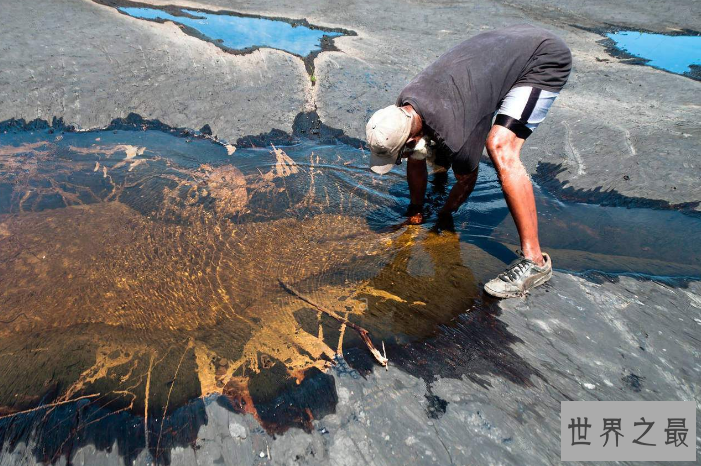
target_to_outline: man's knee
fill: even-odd
[[[507,136],[503,134],[499,131],[491,131],[488,135],[486,143],[486,147],[489,153],[492,154],[502,152],[510,146],[510,142]]]
[[[522,145],[522,141],[511,131],[503,127],[495,126],[489,134],[486,143],[486,147],[489,155],[497,170],[508,168],[513,166],[520,165],[520,149]]]

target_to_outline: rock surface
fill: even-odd
[[[359,35],[337,39],[338,52],[323,52],[316,60],[317,84],[312,87],[301,60],[283,52],[265,49],[243,56],[228,55],[214,45],[184,34],[174,25],[139,21],[87,0],[33,1],[3,3],[0,33],[0,120],[62,117],[68,123],[84,129],[101,127],[131,112],[175,126],[199,128],[208,123],[214,135],[230,141],[278,128],[289,133],[297,113],[316,107],[323,123],[361,139],[366,119],[376,109],[393,102],[405,82],[447,49],[473,33],[526,21],[552,30],[566,39],[574,54],[573,76],[544,123],[524,147],[524,159],[531,174],[568,197],[591,202],[643,203],[650,199],[699,211],[700,194],[698,149],[701,136],[701,82],[646,67],[626,64],[606,54],[602,36],[590,30],[612,25],[664,32],[699,28],[701,13],[693,0],[641,2],[580,2],[564,6],[553,0],[522,1],[352,2],[343,5],[319,0],[278,2],[210,0],[203,2],[176,1],[179,5],[305,19],[315,24],[351,29]],[[512,337],[503,349],[519,356],[512,363],[528,370],[527,378],[512,377],[511,367],[482,374],[480,357],[454,373],[431,380],[394,365],[362,374],[342,361],[331,370],[339,397],[336,412],[315,421],[310,434],[295,428],[275,437],[266,434],[252,417],[232,413],[211,397],[206,400],[207,423],[201,426],[194,445],[171,450],[171,464],[551,464],[559,461],[559,405],[562,400],[700,400],[701,370],[698,333],[701,328],[701,286],[696,282],[674,284],[624,277],[577,276],[557,271],[551,283],[524,299],[503,302],[497,319]],[[123,464],[117,445],[107,450],[88,445],[73,452],[72,464]],[[37,443],[2,446],[0,464],[35,464]],[[145,465],[153,460],[144,450],[135,462]]]

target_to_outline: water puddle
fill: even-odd
[[[43,130],[0,134],[0,368],[0,437],[4,443],[27,434],[22,426],[35,421],[39,404],[42,427],[55,432],[49,458],[90,437],[86,432],[123,432],[127,423],[135,433],[127,452],[148,445],[154,451],[182,440],[184,424],[195,433],[202,422],[200,397],[221,396],[232,410],[253,415],[268,432],[280,432],[291,426],[311,428],[311,420],[333,411],[337,399],[332,378],[324,372],[341,352],[364,351],[359,338],[348,329],[281,289],[279,281],[289,283],[313,300],[369,330],[377,343],[384,340],[389,348],[407,348],[456,328],[479,330],[475,338],[492,338],[492,345],[478,345],[471,357],[490,347],[500,351],[482,355],[491,364],[507,359],[508,378],[526,378],[518,356],[500,343],[514,339],[484,303],[480,285],[513,258],[517,236],[493,170],[483,163],[476,191],[451,224],[400,227],[409,196],[401,172],[378,178],[367,169],[367,152],[345,144],[325,145],[306,140],[292,146],[232,149],[203,139],[178,137],[161,131],[102,131],[56,134]],[[701,219],[675,211],[564,204],[541,190],[537,191],[542,240],[557,267],[577,271],[596,270],[658,276],[701,276],[701,252],[691,239],[701,236]],[[429,189],[429,210],[437,209],[453,181],[435,176]],[[79,400],[80,417],[66,407],[70,400]],[[81,424],[64,431],[67,419]],[[107,438],[90,440],[110,446]]]
[[[150,7],[124,0],[118,3],[117,9],[122,13],[132,17],[155,22],[172,22],[181,27],[183,31],[198,38],[209,41],[228,52],[237,53],[248,53],[262,47],[272,48],[288,52],[303,59],[310,75],[313,75],[313,59],[323,50],[335,50],[333,38],[345,35],[356,35],[351,31],[321,27],[309,24],[306,20],[293,20],[282,18],[269,18],[224,11],[210,11],[169,6],[160,8]],[[94,0],[103,4],[106,0]],[[111,7],[113,2],[107,2]]]
[[[625,54],[642,59],[646,65],[673,73],[701,79],[700,69],[701,65],[701,35],[668,35],[634,31],[619,31],[614,33],[607,33],[606,36],[614,42],[615,48]]]

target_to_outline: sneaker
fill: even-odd
[[[547,253],[542,253],[546,263],[543,266],[539,266],[533,261],[523,257],[512,264],[503,272],[494,279],[485,284],[484,288],[487,293],[493,296],[501,298],[507,298],[523,296],[532,289],[548,281],[552,276],[552,265],[550,257]]]

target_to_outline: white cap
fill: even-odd
[[[384,174],[390,171],[395,164],[401,150],[409,137],[411,131],[412,115],[404,109],[395,105],[391,105],[376,112],[369,120],[366,127],[366,139],[371,151],[370,162],[371,170],[379,174]]]

